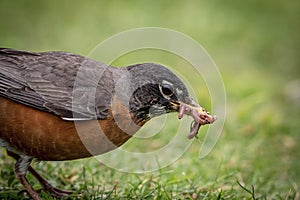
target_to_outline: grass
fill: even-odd
[[[51,1],[17,1],[1,0],[0,5],[0,46],[37,51],[52,50],[65,50],[85,55],[100,42],[111,35],[130,28],[146,26],[160,26],[184,32],[203,45],[211,55],[218,66],[225,84],[227,99],[227,113],[226,122],[217,144],[206,157],[199,159],[199,150],[204,141],[206,128],[202,129],[199,136],[176,162],[157,171],[139,174],[121,172],[105,166],[93,158],[64,162],[41,162],[33,164],[34,168],[58,187],[76,191],[69,199],[299,199],[300,176],[299,117],[299,85],[299,44],[299,1],[233,1],[195,1],[183,2],[163,1],[156,4],[144,1],[123,2],[119,1],[107,2],[90,1],[89,3],[63,1],[56,5]],[[14,161],[6,156],[4,150],[0,152],[0,199],[28,199],[25,193],[18,193],[24,189],[14,177],[13,168]],[[170,141],[178,124],[175,114],[169,116],[162,132],[146,141],[136,138],[130,141],[122,148],[129,151],[145,152],[156,150]],[[170,63],[177,70],[181,67],[188,67],[188,63],[180,59],[162,52],[152,52],[148,50],[129,54],[116,60],[114,64],[122,66],[132,62],[155,61]],[[187,70],[185,76],[189,78],[202,104],[209,108],[210,104],[207,90],[202,80],[188,75],[193,73]],[[41,187],[29,173],[28,178],[36,190]],[[41,193],[43,199],[54,199],[46,193]],[[131,160],[125,160],[124,165],[131,165]],[[147,134],[146,128],[140,135]],[[183,131],[182,142],[186,141]],[[123,158],[114,157],[118,162]],[[168,155],[160,155],[164,160]],[[174,153],[182,149],[173,149]]]

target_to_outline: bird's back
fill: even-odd
[[[53,52],[33,53],[24,51],[20,51],[2,48],[0,51],[0,96],[4,97],[28,106],[64,117],[69,118],[73,117],[74,113],[78,116],[92,118],[103,119],[107,117],[108,107],[112,99],[114,83],[114,74],[117,74],[120,69],[114,68],[79,55],[63,52]]]

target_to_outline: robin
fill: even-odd
[[[4,147],[9,155],[16,159],[14,170],[16,176],[32,198],[36,200],[40,199],[38,192],[33,189],[26,177],[28,170],[40,182],[44,190],[56,197],[63,197],[73,193],[54,187],[35,171],[30,164],[33,159],[44,161],[60,161],[84,158],[110,151],[122,145],[148,121],[152,118],[170,112],[178,112],[178,117],[182,118],[184,114],[194,117],[194,123],[188,136],[193,139],[201,125],[212,123],[216,118],[208,113],[191,99],[184,84],[177,76],[164,66],[151,63],[138,64],[121,68],[113,67],[79,55],[65,52],[45,52],[37,53],[4,48],[0,48],[0,146]]]

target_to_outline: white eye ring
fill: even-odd
[[[171,97],[174,93],[174,89],[172,85],[164,83],[163,83],[159,85],[159,89],[162,95],[168,99],[170,99],[170,95]]]

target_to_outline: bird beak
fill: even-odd
[[[191,139],[196,136],[201,125],[210,124],[214,122],[217,118],[216,116],[213,116],[202,107],[198,104],[196,103],[192,100],[191,99],[189,104],[183,102],[177,101],[171,101],[171,103],[178,112],[178,118],[181,119],[183,118],[184,114],[188,115],[193,117],[194,121],[191,127],[191,130],[189,134],[188,133],[188,138]]]

